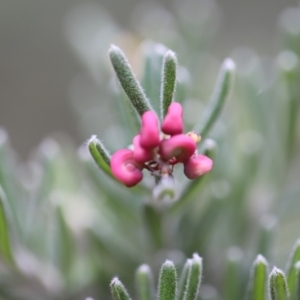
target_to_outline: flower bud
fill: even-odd
[[[173,158],[175,157],[178,163],[179,162],[184,162],[188,160],[194,153],[196,149],[196,145],[195,141],[188,136],[183,134],[179,134],[181,135],[176,135],[168,139],[165,139],[161,141],[159,149],[159,152],[163,160],[168,161]]]
[[[140,163],[144,163],[153,159],[153,151],[152,149],[148,149],[141,147],[140,142],[140,135],[138,135],[134,137],[133,142],[134,148],[133,153],[133,157],[136,162]]]
[[[132,187],[139,183],[143,179],[143,175],[141,171],[143,168],[143,164],[136,162],[133,157],[133,151],[126,149],[121,149],[116,152],[112,155],[110,164],[112,173],[119,181],[123,183],[128,187]]]
[[[162,130],[164,133],[172,136],[178,134],[182,134],[183,130],[183,123],[182,116],[183,112],[181,104],[176,102],[172,102],[174,103],[171,103],[168,109],[168,111],[163,121],[162,126]]]
[[[204,155],[198,155],[190,157],[184,164],[184,173],[188,179],[195,179],[200,176],[211,171],[213,165],[213,161],[208,157]]]
[[[158,146],[160,142],[160,134],[159,123],[157,115],[151,110],[145,112],[142,116],[142,123],[140,133],[140,146],[147,149],[151,148],[150,149],[154,148]]]

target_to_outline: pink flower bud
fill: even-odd
[[[152,149],[148,149],[141,147],[140,142],[140,135],[138,135],[134,137],[133,142],[134,148],[133,153],[133,157],[136,162],[140,163],[144,163],[153,159],[153,151]]]
[[[163,121],[162,126],[162,131],[166,134],[171,135],[182,134],[183,130],[183,123],[182,116],[183,112],[181,104],[176,102],[172,102],[174,103],[171,103],[168,109],[168,111]]]
[[[153,111],[149,110],[144,113],[142,117],[142,124],[140,132],[140,143],[141,147],[148,149],[150,149],[154,148],[158,146],[160,142],[160,134],[159,123],[157,115]]]
[[[175,157],[178,163],[179,162],[184,162],[188,160],[194,153],[196,149],[196,145],[195,141],[188,136],[187,135],[179,134],[181,135],[176,135],[168,139],[165,139],[161,141],[159,149],[159,152],[163,160],[168,161],[173,158]]]
[[[188,179],[195,179],[198,177],[207,173],[212,170],[213,165],[213,161],[208,157],[204,155],[195,155],[188,159],[184,164],[184,173]]]
[[[132,187],[139,183],[143,179],[143,175],[141,171],[143,169],[143,165],[135,161],[133,157],[133,151],[126,149],[121,149],[116,152],[112,155],[110,164],[112,173],[119,181],[123,183],[128,187]]]

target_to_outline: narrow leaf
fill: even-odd
[[[267,214],[262,217],[260,223],[257,253],[259,253],[263,255],[266,259],[271,260],[272,256],[272,251],[273,241],[275,230],[275,229],[277,222],[277,218],[273,215]]]
[[[296,272],[296,277],[297,275],[296,282],[296,286],[295,299],[300,300],[300,261],[298,261],[295,266]],[[292,297],[291,299],[293,299]]]
[[[155,250],[160,249],[163,247],[164,242],[162,226],[162,219],[161,212],[150,204],[145,203],[143,207],[143,216],[146,229],[146,230],[148,234],[148,238],[151,244],[154,248]]]
[[[174,96],[176,84],[177,59],[175,53],[171,51],[169,51],[165,54],[163,64],[163,71],[161,89],[161,94],[160,98],[161,106],[161,116],[162,120],[166,115],[168,110],[169,105],[172,103]]]
[[[67,224],[61,207],[57,206],[55,209],[56,232],[55,240],[56,254],[56,259],[58,260],[58,264],[63,274],[67,277],[69,276],[72,265],[73,256],[74,252],[74,244],[70,229]]]
[[[299,104],[299,69],[299,59],[297,55],[291,51],[287,50],[280,53],[278,57],[278,65],[281,77],[286,86],[286,92],[287,100],[286,98],[287,110],[288,114],[287,121],[286,133],[287,141],[286,139],[287,155],[289,160],[292,156],[295,146],[297,131],[297,115]]]
[[[88,147],[91,155],[98,166],[101,169],[108,175],[113,178],[114,178],[111,172],[110,167],[110,156],[108,152],[101,141],[97,139],[98,138],[94,135],[93,135],[88,142]]]
[[[195,126],[194,131],[200,134],[202,138],[206,137],[209,131],[212,127],[219,116],[221,112],[225,102],[229,95],[233,85],[233,81],[235,72],[235,64],[232,60],[228,58],[223,63],[220,70],[215,88],[213,92],[211,100],[199,121]]]
[[[121,282],[116,276],[111,282],[110,286],[111,288],[111,292],[114,299],[115,300],[130,300],[130,297],[127,292],[124,286]]]
[[[150,104],[143,90],[132,71],[132,70],[123,52],[119,48],[114,45],[111,45],[109,52],[110,59],[114,69],[122,87],[127,95],[130,101],[140,116],[145,112],[152,109]]]
[[[0,254],[5,261],[9,263],[14,263],[13,255],[11,247],[9,229],[8,230],[7,218],[5,209],[4,200],[5,197],[4,192],[1,186],[0,187]]]
[[[176,300],[184,300],[186,295],[188,286],[189,278],[191,273],[192,263],[192,259],[188,259],[185,264],[181,274],[179,283],[178,287],[178,291],[177,295]]]
[[[288,287],[287,285],[286,278],[283,272],[279,269],[275,267],[274,267],[270,275],[269,279],[269,283],[270,295],[272,300],[287,300],[289,297]]]
[[[152,300],[154,295],[154,284],[152,271],[148,265],[144,264],[139,267],[136,273],[136,287],[138,294],[138,298],[141,300]]]
[[[226,300],[241,299],[240,286],[241,286],[240,269],[240,264],[242,260],[243,256],[243,254],[240,248],[236,247],[230,247],[228,250],[227,254],[227,258],[225,270],[224,281],[224,299]]]
[[[290,292],[292,296],[296,293],[296,287],[297,277],[296,272],[295,265],[299,260],[300,262],[300,239],[299,239],[294,246],[293,250],[289,259],[288,266],[287,264],[287,269],[286,274],[287,272],[287,277],[288,287]]]
[[[18,200],[21,195],[19,195],[20,191],[18,187],[19,183],[16,179],[18,178],[14,172],[16,169],[17,164],[15,154],[9,143],[9,138],[7,133],[4,129],[0,127],[0,184],[3,191],[5,206],[6,217],[8,218],[10,225],[14,234],[18,235],[18,239],[22,241],[24,238],[23,229],[19,221],[20,214],[19,213],[23,210],[20,210],[20,205],[23,205]]]
[[[158,290],[158,300],[174,300],[176,295],[177,280],[177,276],[176,269],[174,263],[168,260],[163,264],[163,265],[161,269],[160,274]]]
[[[251,274],[248,299],[251,300],[267,300],[267,282],[268,264],[266,260],[262,255],[258,255],[256,259],[253,264]]]
[[[198,254],[194,254],[192,260],[192,264],[189,278],[188,280],[188,284],[186,294],[184,299],[187,300],[194,300],[196,299],[198,294],[201,281],[202,271],[202,259]]]
[[[150,41],[145,41],[142,46],[144,57],[144,62],[142,78],[141,82],[145,92],[155,111],[159,111],[161,106],[160,99],[161,92],[162,72],[162,67],[163,61],[165,54],[168,50],[164,45]]]
[[[126,136],[126,143],[128,144],[132,141],[132,137],[138,133],[140,129],[140,117],[132,105],[124,91],[120,85],[117,81],[113,81],[112,86],[113,98],[114,102],[113,104],[118,112],[119,116],[119,122],[123,129]]]

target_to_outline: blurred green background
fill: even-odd
[[[80,131],[76,118],[69,106],[68,99],[68,91],[71,80],[82,68],[77,58],[72,52],[64,32],[65,18],[75,5],[82,3],[98,3],[111,14],[117,23],[130,30],[136,30],[133,12],[142,1],[130,0],[91,1],[55,0],[48,1],[32,0],[0,0],[0,125],[5,127],[11,136],[12,144],[23,158],[27,157],[28,153],[40,143],[44,136],[55,131],[63,131],[67,133],[79,144],[86,138]],[[209,51],[221,58],[228,56],[236,46],[246,46],[252,48],[259,54],[264,56],[275,55],[278,51],[278,17],[284,8],[297,3],[292,0],[256,0],[252,1],[228,0],[221,0],[216,3],[219,9],[218,30]],[[156,2],[171,10],[173,1],[166,1]],[[107,100],[99,98],[99,105]],[[147,3],[156,3],[154,0]]]

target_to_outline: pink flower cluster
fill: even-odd
[[[143,176],[142,170],[147,169],[154,176],[158,178],[164,175],[172,175],[174,164],[183,163],[184,167],[184,173],[188,179],[194,179],[210,171],[213,165],[213,161],[206,156],[197,154],[196,144],[200,141],[200,136],[192,132],[183,135],[182,105],[174,101],[170,106],[160,128],[160,124],[157,116],[154,111],[147,111],[142,116],[140,133],[133,138],[133,150],[127,149],[121,149],[114,153],[110,162],[112,173],[117,179],[128,187],[134,186],[142,180]]]

